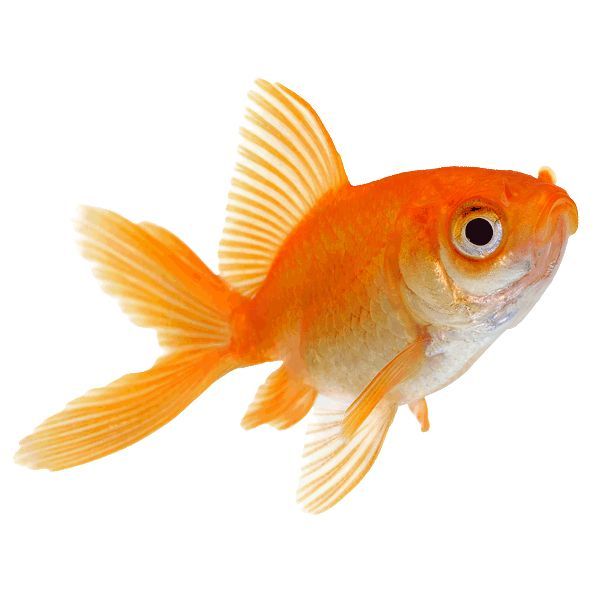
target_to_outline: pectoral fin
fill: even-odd
[[[380,371],[351,405],[346,412],[343,425],[343,432],[345,436],[350,437],[355,433],[384,396],[396,386],[412,376],[421,366],[425,356],[426,338],[420,337],[396,356]]]

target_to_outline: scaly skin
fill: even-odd
[[[287,239],[265,282],[246,310],[252,326],[260,335],[258,351],[263,359],[282,359],[305,382],[327,396],[351,401],[395,355],[402,351],[422,331],[429,337],[428,358],[420,371],[397,391],[397,402],[413,402],[455,380],[506,329],[532,305],[542,292],[537,288],[525,307],[514,302],[517,290],[522,297],[532,280],[532,273],[547,268],[548,256],[534,270],[532,257],[550,243],[539,235],[549,224],[538,218],[548,204],[569,196],[561,188],[520,173],[456,167],[400,174],[362,186],[349,186],[321,200]],[[471,197],[487,199],[505,213],[507,238],[493,258],[480,261],[461,256],[451,243],[448,221],[458,204]],[[569,199],[561,210],[571,232],[576,226],[576,209]],[[514,314],[502,321],[496,316],[513,306]],[[505,292],[513,285],[514,293]]]

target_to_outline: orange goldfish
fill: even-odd
[[[84,255],[96,264],[95,272],[106,291],[118,298],[124,311],[139,326],[154,328],[165,352],[148,371],[126,375],[103,388],[91,390],[43,423],[22,442],[15,460],[32,468],[62,469],[91,461],[132,444],[170,421],[217,379],[237,368],[275,360],[282,363],[260,387],[241,424],[247,429],[268,423],[283,430],[311,414],[298,500],[310,513],[328,510],[358,484],[375,461],[399,405],[407,404],[426,431],[429,425],[425,397],[455,381],[506,330],[521,321],[544,292],[559,265],[569,236],[577,230],[578,214],[573,201],[546,167],[535,177],[512,171],[465,167],[451,167],[403,173],[363,185],[351,186],[333,142],[314,109],[286,86],[259,80],[251,93],[238,164],[229,197],[226,223],[219,251],[220,275],[214,274],[183,242],[165,229],[149,223],[135,224],[110,211],[85,207],[77,224]]]

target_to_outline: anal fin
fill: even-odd
[[[267,423],[279,429],[285,429],[300,421],[310,410],[317,396],[316,390],[295,377],[286,366],[282,366],[272,373],[258,390],[255,399],[248,409],[241,423],[244,428],[249,429]]]

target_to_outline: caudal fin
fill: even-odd
[[[84,255],[96,263],[95,272],[107,292],[118,297],[122,308],[136,324],[156,329],[166,353],[147,371],[126,375],[103,388],[93,390],[72,402],[61,412],[49,418],[24,440],[15,458],[18,462],[33,468],[63,469],[96,459],[134,443],[157,429],[173,418],[218,378],[242,363],[231,352],[231,314],[244,300],[217,276],[211,272],[191,250],[170,232],[149,223],[135,224],[112,212],[94,208],[84,208],[78,223]]]

